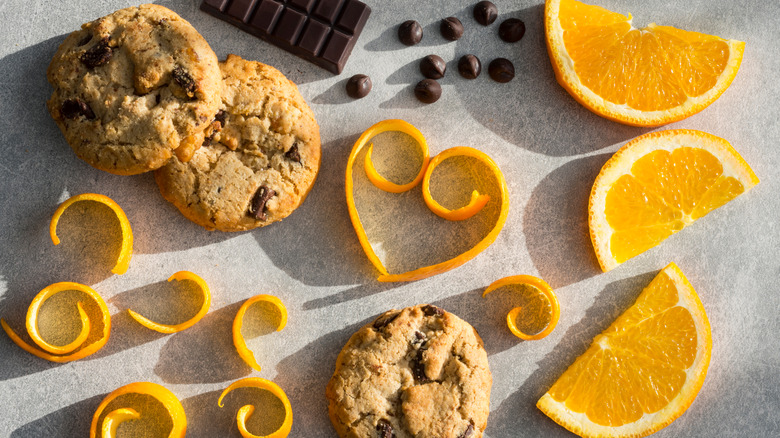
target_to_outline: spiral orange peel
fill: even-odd
[[[241,306],[237,313],[232,326],[233,340],[234,345],[239,355],[249,366],[258,371],[262,370],[256,359],[253,352],[247,347],[246,342],[241,332],[244,316],[249,307],[253,304],[259,302],[267,302],[275,306],[279,311],[281,316],[280,321],[276,328],[277,332],[282,330],[286,326],[288,314],[286,308],[279,298],[271,295],[262,294],[250,298]]]
[[[239,430],[243,438],[284,438],[288,436],[292,428],[293,416],[292,409],[288,397],[280,387],[273,382],[259,377],[248,377],[235,382],[225,389],[220,396],[218,400],[218,406],[223,407],[223,398],[230,392],[237,388],[252,387],[269,391],[273,395],[281,401],[284,407],[285,417],[281,426],[275,431],[270,434],[262,436],[255,435],[248,431],[246,425],[247,420],[255,410],[255,406],[251,405],[245,405],[239,409],[236,419]]]
[[[456,147],[444,151],[429,161],[427,143],[419,130],[407,122],[399,119],[388,119],[377,123],[369,128],[358,138],[349,156],[346,169],[345,186],[348,210],[350,218],[362,248],[370,261],[380,273],[379,282],[412,281],[422,279],[451,270],[470,260],[493,243],[505,224],[509,209],[509,200],[507,184],[502,173],[494,161],[484,153],[470,147]],[[404,185],[397,185],[384,179],[375,170],[370,158],[371,144],[366,155],[365,168],[367,176],[372,183],[380,189],[394,193],[399,193],[410,189],[423,181],[423,197],[428,207],[436,214],[448,220],[462,220],[467,219],[480,211],[490,199],[489,195],[484,195],[474,192],[468,205],[454,210],[445,209],[433,199],[430,193],[430,179],[435,166],[449,157],[463,155],[478,159],[486,164],[498,182],[501,203],[499,216],[493,228],[483,239],[470,249],[453,258],[440,263],[397,274],[390,274],[372,248],[356,208],[353,191],[353,166],[362,148],[375,136],[388,130],[406,133],[416,140],[420,146],[424,157],[420,172],[411,183]]]
[[[528,275],[518,275],[503,278],[496,281],[489,285],[482,294],[483,299],[489,293],[497,289],[510,285],[528,285],[538,289],[549,302],[551,307],[551,318],[545,329],[538,333],[533,335],[526,334],[519,329],[516,324],[516,320],[523,310],[521,307],[515,307],[508,312],[506,319],[507,325],[510,331],[517,337],[524,340],[538,340],[543,338],[550,334],[557,325],[560,315],[560,309],[557,297],[551,287],[543,279]]]
[[[85,193],[73,196],[62,203],[55,212],[51,220],[49,230],[52,241],[55,246],[61,242],[56,233],[57,225],[61,216],[68,207],[77,202],[84,201],[92,201],[101,203],[109,207],[115,214],[119,222],[121,230],[122,242],[117,262],[111,271],[119,275],[123,274],[127,271],[132,256],[133,242],[133,236],[131,227],[126,215],[120,206],[110,198],[104,195],[92,193]]]
[[[128,309],[130,316],[146,328],[165,334],[172,334],[186,329],[194,325],[204,317],[210,308],[211,300],[210,290],[206,282],[199,276],[189,271],[179,271],[168,278],[168,282],[175,280],[179,281],[188,280],[195,282],[203,295],[203,302],[199,311],[191,318],[183,323],[171,325],[154,322],[132,310]]]
[[[177,397],[168,389],[158,384],[150,382],[136,382],[121,387],[108,394],[97,408],[92,420],[90,432],[90,438],[97,438],[100,430],[100,438],[114,438],[119,424],[124,421],[141,418],[141,414],[131,408],[120,408],[108,413],[100,424],[98,423],[105,409],[112,401],[121,396],[129,394],[138,394],[151,396],[161,403],[165,408],[170,416],[173,424],[168,438],[185,438],[187,423],[185,411]]]
[[[27,352],[36,356],[53,362],[62,363],[73,361],[89,356],[104,346],[109,339],[111,323],[109,311],[105,302],[95,290],[88,286],[73,282],[59,282],[47,286],[37,294],[31,303],[26,316],[26,326],[29,336],[40,349],[34,347],[23,340],[11,329],[4,319],[0,319],[0,325],[12,341]],[[92,329],[92,324],[81,303],[77,302],[82,328],[74,341],[62,346],[53,345],[43,339],[38,331],[38,314],[43,304],[52,296],[57,293],[72,290],[79,291],[84,293],[94,300],[100,309],[103,326],[103,331],[100,338],[86,346],[85,344]]]

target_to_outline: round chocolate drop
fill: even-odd
[[[414,93],[417,99],[422,102],[428,104],[436,102],[441,96],[442,90],[440,84],[436,81],[432,79],[424,79],[417,84],[414,89]]]
[[[364,97],[368,95],[372,88],[372,82],[369,76],[362,74],[356,74],[350,78],[347,82],[346,87],[346,91],[348,95],[354,99],[359,99]]]
[[[493,23],[497,18],[498,14],[498,10],[495,4],[489,1],[481,1],[476,4],[473,10],[473,15],[476,21],[484,26],[487,26]]]
[[[445,76],[446,70],[446,63],[439,55],[429,55],[421,59],[419,68],[424,77],[431,79],[439,79]]]
[[[502,83],[506,83],[512,80],[515,75],[514,65],[508,59],[502,58],[496,58],[489,65],[488,70],[490,77],[497,82]]]
[[[454,17],[447,17],[441,21],[440,30],[441,33],[444,38],[450,41],[455,41],[461,38],[464,32],[464,28],[462,24],[458,18]]]
[[[398,31],[398,35],[400,40],[404,45],[411,46],[418,44],[422,40],[423,34],[423,28],[417,21],[413,20],[408,20],[401,24]]]
[[[506,42],[513,43],[519,41],[525,35],[525,25],[522,20],[515,18],[509,18],[501,23],[499,29],[499,35],[502,40]]]
[[[461,76],[467,79],[476,79],[480,75],[481,71],[481,62],[476,56],[471,54],[467,54],[460,58],[458,65],[458,70]]]

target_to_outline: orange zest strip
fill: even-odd
[[[128,408],[121,408],[116,410],[115,410],[106,415],[102,424],[101,433],[101,438],[115,438],[118,427],[122,422],[129,420],[136,420],[140,418],[140,414],[135,410]]]
[[[127,270],[132,256],[133,242],[133,236],[130,224],[125,213],[118,204],[111,199],[104,195],[92,193],[84,193],[70,198],[61,204],[55,212],[51,220],[49,229],[51,238],[54,245],[58,245],[61,242],[56,233],[57,224],[61,216],[68,207],[73,204],[80,201],[93,201],[101,203],[109,207],[116,215],[120,224],[122,239],[122,243],[117,262],[112,271],[116,274],[124,274]]]
[[[470,202],[465,206],[454,210],[450,210],[442,206],[434,200],[430,192],[430,180],[435,167],[448,158],[455,156],[466,156],[478,159],[486,164],[495,174],[500,175],[501,173],[494,161],[488,156],[482,152],[473,148],[467,147],[454,147],[441,152],[433,158],[425,172],[423,180],[422,192],[424,200],[429,209],[437,215],[445,219],[453,221],[465,220],[477,214],[487,203],[490,199],[489,195],[480,195],[475,189],[472,193]]]
[[[501,205],[499,217],[494,227],[483,240],[469,250],[452,259],[440,263],[399,274],[390,274],[384,266],[372,248],[359,217],[355,204],[353,192],[353,169],[356,158],[366,143],[377,134],[388,131],[401,131],[413,136],[420,144],[424,144],[424,139],[417,129],[407,122],[395,119],[380,121],[365,131],[355,143],[349,157],[346,170],[345,187],[349,215],[361,246],[371,262],[380,273],[377,281],[384,282],[409,281],[418,280],[442,273],[455,268],[470,260],[493,243],[505,224],[509,209],[509,202],[508,189],[503,175],[500,170],[490,158],[483,154],[478,159],[487,159],[487,163],[498,182],[501,195]],[[478,205],[483,200],[472,200],[465,211],[469,212],[473,209],[482,209]],[[430,168],[425,162],[423,168]],[[456,216],[464,213],[457,213]],[[461,148],[452,148],[458,150]]]
[[[13,342],[26,351],[38,357],[54,362],[61,363],[73,361],[89,356],[104,346],[109,339],[111,322],[109,311],[105,302],[99,294],[87,285],[71,282],[59,282],[48,286],[39,292],[33,300],[27,312],[26,325],[29,336],[40,349],[27,343],[18,336],[3,319],[0,319],[0,325]],[[77,303],[82,325],[82,329],[74,341],[64,346],[58,346],[48,343],[39,335],[37,322],[38,313],[43,303],[56,293],[71,290],[80,291],[88,295],[96,302],[100,309],[103,326],[103,333],[99,339],[88,345],[84,345],[91,331],[92,325],[85,311],[81,302]]]
[[[269,391],[282,402],[285,412],[285,418],[282,425],[275,431],[268,435],[261,436],[255,435],[248,431],[246,427],[246,422],[255,410],[255,406],[251,405],[245,405],[239,409],[236,419],[238,427],[243,438],[284,438],[288,436],[291,430],[293,419],[293,415],[289,399],[281,388],[271,381],[257,377],[248,377],[235,382],[223,391],[218,400],[218,406],[224,407],[222,400],[228,393],[237,388],[252,387]]]
[[[525,284],[536,288],[541,291],[550,303],[552,313],[550,322],[544,330],[534,335],[528,335],[519,330],[515,322],[517,318],[522,312],[523,308],[519,307],[512,308],[506,317],[508,329],[517,337],[524,340],[538,340],[543,338],[550,334],[557,325],[560,315],[560,309],[557,297],[551,287],[543,279],[528,275],[518,275],[503,278],[494,282],[486,288],[482,295],[483,299],[489,293],[504,286]]]
[[[206,282],[200,276],[188,271],[179,271],[168,278],[168,282],[175,280],[179,281],[188,280],[195,282],[203,294],[203,302],[199,311],[190,319],[182,323],[173,325],[163,324],[154,322],[132,310],[128,309],[130,316],[145,327],[158,332],[166,334],[172,334],[186,329],[194,325],[204,317],[210,308],[211,300],[210,290]]]
[[[135,382],[119,388],[108,394],[98,407],[93,417],[90,432],[90,438],[97,438],[99,429],[101,438],[114,438],[117,425],[129,419],[138,419],[142,416],[132,409],[121,408],[107,414],[103,420],[102,425],[97,423],[108,404],[120,396],[128,394],[139,394],[151,396],[161,403],[170,415],[173,425],[167,438],[185,438],[187,423],[185,411],[176,396],[169,390],[161,385],[149,382]]]
[[[420,170],[414,179],[409,183],[400,185],[389,181],[380,175],[376,170],[372,161],[373,143],[369,143],[367,152],[365,156],[364,167],[367,177],[376,187],[384,191],[392,193],[401,193],[410,190],[420,183],[422,179],[429,162],[429,151],[426,140],[419,131],[412,125],[402,121],[398,120],[399,124],[392,124],[396,129],[389,129],[374,132],[370,136],[365,138],[366,141],[373,137],[381,132],[392,130],[403,132],[413,137],[417,142],[421,149],[423,156],[423,161]]]
[[[234,320],[232,328],[234,345],[239,355],[249,366],[258,371],[261,371],[261,367],[257,362],[253,352],[247,346],[241,331],[244,316],[248,308],[253,304],[262,301],[273,304],[279,311],[281,315],[280,321],[276,329],[277,332],[282,330],[286,326],[287,320],[287,312],[286,308],[279,298],[271,295],[261,294],[248,299],[239,309]]]

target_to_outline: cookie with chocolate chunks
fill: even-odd
[[[159,5],[141,5],[120,10],[88,23],[66,37],[53,57],[47,71],[47,78],[55,90],[48,102],[49,111],[77,156],[96,168],[116,174],[136,174],[156,169],[164,165],[174,154],[186,160],[202,145],[220,104],[222,81],[216,56],[206,41],[192,26],[173,11]]]
[[[319,128],[312,111],[298,91],[297,86],[275,68],[258,62],[245,60],[235,55],[228,55],[226,61],[219,64],[224,82],[220,110],[213,123],[220,128],[211,131],[207,142],[193,154],[192,159],[187,162],[174,158],[166,165],[155,172],[155,179],[164,198],[171,202],[190,220],[210,230],[233,231],[247,230],[267,225],[287,217],[303,202],[315,181],[320,166],[321,148]]]
[[[335,371],[326,388],[330,419],[340,437],[415,438],[482,438],[487,423],[492,378],[482,340],[471,325],[454,315],[436,306],[425,304],[398,310],[389,310],[364,326],[351,337],[337,358]]]

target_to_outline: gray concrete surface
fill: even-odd
[[[545,49],[540,1],[496,1],[502,17],[520,17],[528,24],[525,39],[511,46],[497,39],[497,24],[485,29],[471,19],[472,1],[368,1],[374,12],[342,75],[335,76],[198,11],[199,0],[165,0],[157,2],[177,11],[201,32],[221,59],[231,52],[274,65],[296,82],[316,113],[323,135],[323,163],[317,184],[304,205],[285,221],[263,229],[237,234],[210,233],[189,222],[160,197],[151,175],[119,177],[90,168],[72,153],[44,107],[51,90],[44,76],[48,62],[64,36],[85,22],[135,3],[119,0],[81,1],[1,0],[0,18],[0,315],[20,330],[31,297],[49,283],[67,280],[90,284],[108,300],[113,322],[111,341],[93,357],[60,366],[31,356],[0,334],[0,437],[86,437],[93,411],[108,391],[137,380],[163,383],[181,399],[189,418],[189,437],[236,436],[233,413],[216,407],[217,394],[232,381],[252,374],[274,380],[288,392],[295,412],[294,437],[333,437],[323,392],[340,348],[356,328],[387,309],[431,301],[469,320],[484,338],[494,378],[487,436],[494,438],[571,436],[535,408],[536,400],[597,334],[628,306],[659,269],[674,260],[697,288],[712,323],[713,351],[709,373],[699,396],[688,411],[656,437],[780,437],[780,342],[778,278],[780,187],[778,48],[780,4],[772,0],[600,1],[605,7],[634,14],[635,26],[654,22],[746,41],[745,59],[735,81],[720,99],[699,114],[664,128],[697,128],[728,139],[752,167],[762,182],[752,191],[610,273],[600,274],[587,235],[587,195],[600,166],[625,142],[647,131],[606,121],[581,107],[555,82]],[[463,144],[486,151],[502,168],[510,189],[511,209],[505,228],[492,246],[466,265],[436,277],[410,283],[382,284],[360,248],[347,214],[343,181],[347,156],[358,135],[376,121],[402,117],[426,134],[432,153]],[[135,230],[135,255],[125,276],[109,275],[110,262],[89,259],[93,248],[73,243],[68,250],[53,247],[48,236],[49,218],[61,200],[82,192],[106,193],[124,207]],[[563,312],[557,330],[540,342],[518,342],[501,323],[511,299],[480,299],[482,289],[501,276],[530,273],[545,278],[557,291]],[[123,310],[166,293],[165,278],[182,268],[198,273],[212,286],[211,312],[193,328],[175,335],[155,335],[132,322]],[[285,330],[250,341],[264,370],[254,373],[237,359],[230,341],[230,323],[241,301],[260,292],[278,295],[286,304],[290,318]],[[490,81],[486,74],[471,82],[456,75],[456,59],[473,52],[486,63],[499,55],[514,60],[518,75],[504,86]],[[420,78],[417,61],[431,52],[449,61],[440,102],[426,106],[415,101],[411,88]],[[423,24],[426,36],[421,44],[407,49],[395,38],[398,23],[414,18]],[[344,90],[345,80],[357,72],[371,75],[375,90],[364,100],[350,101]],[[467,34],[458,42],[448,43],[437,34],[438,19],[452,15],[462,18]]]

